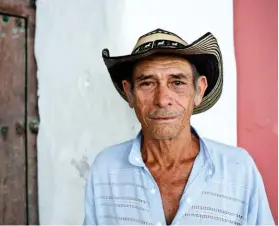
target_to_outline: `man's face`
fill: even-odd
[[[140,62],[135,66],[133,74],[134,89],[131,94],[129,91],[130,86],[127,82],[123,82],[124,90],[128,96],[130,106],[134,108],[138,119],[142,126],[143,131],[146,132],[155,139],[168,139],[175,138],[185,127],[190,125],[190,120],[194,107],[200,100],[195,100],[196,93],[194,85],[191,64],[184,59],[177,57],[161,57],[157,56]]]

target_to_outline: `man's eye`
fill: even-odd
[[[149,86],[150,86],[154,83],[147,81],[145,82],[143,82],[139,85],[142,86],[146,86],[144,87]]]
[[[176,86],[180,86],[186,84],[183,82],[179,81],[175,81],[172,83]]]

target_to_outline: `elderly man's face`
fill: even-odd
[[[205,76],[201,76],[197,84],[199,92],[197,93],[195,88],[191,65],[189,62],[184,59],[177,57],[161,57],[157,56],[157,57],[142,61],[135,66],[133,76],[134,87],[132,91],[129,81],[123,81],[123,86],[128,98],[130,106],[134,108],[138,119],[142,126],[143,131],[147,133],[156,139],[170,139],[176,137],[184,128],[190,124],[190,118],[193,112],[193,108],[201,102],[202,97],[207,85]]]

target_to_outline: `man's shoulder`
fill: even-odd
[[[213,140],[205,138],[204,137],[204,141],[212,158],[216,160],[220,160],[228,162],[234,162],[246,164],[250,165],[251,163],[253,166],[253,160],[250,154],[243,148],[223,143]]]
[[[261,179],[261,177],[253,158],[244,148],[233,146],[207,139],[205,139],[206,146],[208,150],[213,162],[216,169],[216,174],[215,179],[221,181],[225,182],[226,181],[232,184],[244,185],[247,189],[253,189],[256,185]]]
[[[97,168],[110,169],[108,168],[122,167],[128,164],[129,164],[128,157],[133,144],[133,140],[129,140],[118,144],[112,145],[105,148],[101,151],[98,153],[93,162],[92,167]]]

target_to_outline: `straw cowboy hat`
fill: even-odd
[[[160,29],[156,29],[140,37],[137,42],[131,54],[122,56],[110,57],[108,48],[102,51],[102,56],[115,87],[122,97],[127,101],[127,97],[123,90],[122,81],[132,75],[133,65],[139,60],[155,54],[168,54],[181,56],[196,66],[199,74],[206,76],[208,82],[208,86],[200,105],[194,108],[193,114],[197,114],[205,111],[209,109],[217,102],[221,95],[223,82],[223,66],[221,53],[216,38],[210,33],[205,34],[192,43],[189,44],[177,35],[168,31]]]

